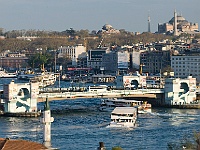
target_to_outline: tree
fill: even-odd
[[[47,63],[51,56],[49,54],[45,53],[44,54],[40,53],[36,53],[34,56],[30,57],[28,63],[30,66],[31,67],[34,69],[35,68],[40,68],[43,72],[44,70],[44,66],[48,64]]]
[[[173,68],[172,70],[171,66],[167,66],[160,71],[163,73],[167,72],[167,76],[169,76],[171,71],[172,72],[173,72]]]
[[[62,65],[63,69],[64,71],[66,67],[67,68],[69,64],[70,62],[71,64],[71,59],[67,56],[69,55],[62,55],[64,56],[57,59],[57,64],[58,64]]]
[[[122,147],[116,146],[111,149],[113,150],[124,150],[121,148]]]
[[[76,31],[72,28],[68,29],[67,28],[66,32],[68,35],[73,36],[75,35]]]

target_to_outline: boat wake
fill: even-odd
[[[151,115],[161,117],[195,117],[200,116],[199,114],[190,114],[182,113],[184,114],[174,113],[158,113],[154,112],[152,113],[148,113]]]

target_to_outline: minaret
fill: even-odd
[[[151,32],[150,27],[150,16],[148,14],[148,32]]]
[[[43,115],[41,119],[41,122],[44,124],[43,129],[43,144],[47,147],[51,147],[51,122],[55,121],[54,120],[53,116],[52,118],[51,115],[50,107],[49,105],[48,98],[46,98],[45,104],[44,106]]]
[[[178,35],[177,30],[177,14],[175,9],[174,14],[174,35],[177,36]]]

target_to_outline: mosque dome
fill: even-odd
[[[101,28],[104,30],[109,30],[113,28],[110,24],[106,24]]]
[[[177,22],[178,24],[181,23],[185,23],[183,22],[187,23],[188,21],[182,16],[177,16]],[[170,24],[174,24],[174,16],[169,22]]]

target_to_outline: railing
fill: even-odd
[[[43,98],[47,96],[53,98],[59,98],[76,97],[74,96],[80,97],[97,96],[115,96],[136,94],[153,94],[164,93],[164,90],[162,89],[146,89],[130,90],[112,90],[104,92],[90,91],[89,93],[88,91],[78,92],[73,91],[67,92],[61,92],[59,88],[53,88],[55,89],[50,88],[51,90],[49,91],[45,90],[44,93],[39,94],[39,98]],[[63,89],[62,87],[62,91],[64,91]],[[53,92],[54,91],[56,92]]]

